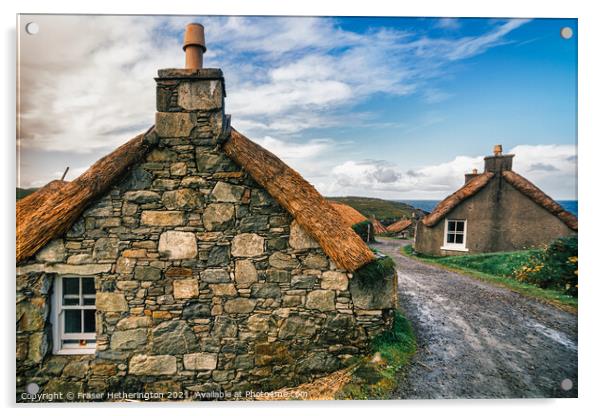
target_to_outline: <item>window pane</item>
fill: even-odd
[[[454,243],[454,234],[447,234],[447,243]]]
[[[84,332],[89,333],[94,333],[95,331],[95,311],[93,310],[84,310]]]
[[[464,235],[462,234],[456,234],[456,243],[459,244],[463,244],[463,239]]]
[[[82,278],[82,292],[84,295],[89,294],[95,294],[94,282],[94,278]]]
[[[448,221],[448,231],[452,231],[451,232],[455,231],[456,223],[455,221]]]
[[[65,296],[63,299],[63,305],[68,306],[80,305],[79,304],[79,296],[76,297],[72,295],[67,296],[69,297]]]
[[[84,297],[83,304],[88,306],[91,305],[95,305],[95,297],[87,296],[88,297]]]
[[[62,279],[63,287],[63,294],[66,295],[79,295],[79,278],[64,278]]]
[[[64,333],[77,333],[81,332],[81,310],[64,310]]]
[[[462,221],[458,221],[456,224],[456,231],[461,232],[465,231],[464,230],[464,222]]]

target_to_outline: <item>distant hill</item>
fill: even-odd
[[[17,187],[16,190],[16,200],[19,200],[38,190],[40,188],[21,188]]]
[[[402,217],[411,218],[412,213],[419,210],[408,204],[402,202],[373,198],[349,196],[347,197],[328,197],[327,199],[343,203],[349,205],[354,208],[365,216],[370,218],[374,216],[381,221],[384,225],[388,225],[398,220]]]

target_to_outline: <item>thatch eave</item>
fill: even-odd
[[[447,197],[437,205],[431,213],[422,218],[422,223],[429,227],[433,227],[458,205],[465,200],[474,195],[487,185],[491,179],[496,175],[491,172],[485,172],[475,177],[455,192]]]
[[[64,234],[75,222],[88,205],[106,192],[115,181],[124,175],[135,162],[139,160],[154,146],[156,139],[153,126],[146,133],[138,135],[92,165],[87,171],[71,182],[53,181],[39,190],[17,202],[16,207],[16,259],[18,263],[32,256],[50,241]]]

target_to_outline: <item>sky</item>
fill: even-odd
[[[442,199],[463,184],[465,172],[483,169],[483,157],[492,153],[494,144],[503,144],[504,152],[515,154],[514,169],[556,199],[577,199],[577,19],[422,18],[374,17],[94,16],[21,15],[19,25],[18,185],[33,188],[59,178],[69,165],[68,181],[83,173],[92,163],[153,124],[155,109],[155,77],[159,68],[183,67],[182,36],[185,24],[194,21],[204,24],[207,47],[203,66],[222,68],[226,82],[226,112],[232,115],[232,126],[277,155],[327,196],[371,196],[389,199]],[[32,21],[40,27],[36,35],[27,34],[23,28]],[[574,36],[567,40],[559,34],[562,28],[571,27]]]

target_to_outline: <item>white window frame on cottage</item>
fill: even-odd
[[[445,220],[443,238],[443,246],[440,248],[444,250],[457,251],[461,251],[466,252],[470,251],[466,248],[467,232],[467,219],[446,219]],[[456,223],[461,222],[464,224],[463,231],[459,232],[455,230],[451,232],[449,230],[449,222],[454,222]],[[462,243],[448,243],[448,234],[459,235],[463,235]]]
[[[52,297],[51,321],[53,330],[53,354],[59,355],[94,354],[96,350],[96,322],[94,332],[84,332],[84,311],[96,311],[96,294],[83,294],[83,279],[95,279],[91,276],[65,275],[54,278]],[[65,315],[68,310],[77,310],[81,311],[80,326],[81,332],[65,332]],[[66,295],[63,297],[64,279],[79,279],[78,287],[79,293]],[[77,305],[64,305],[63,298],[68,299],[77,300]]]

